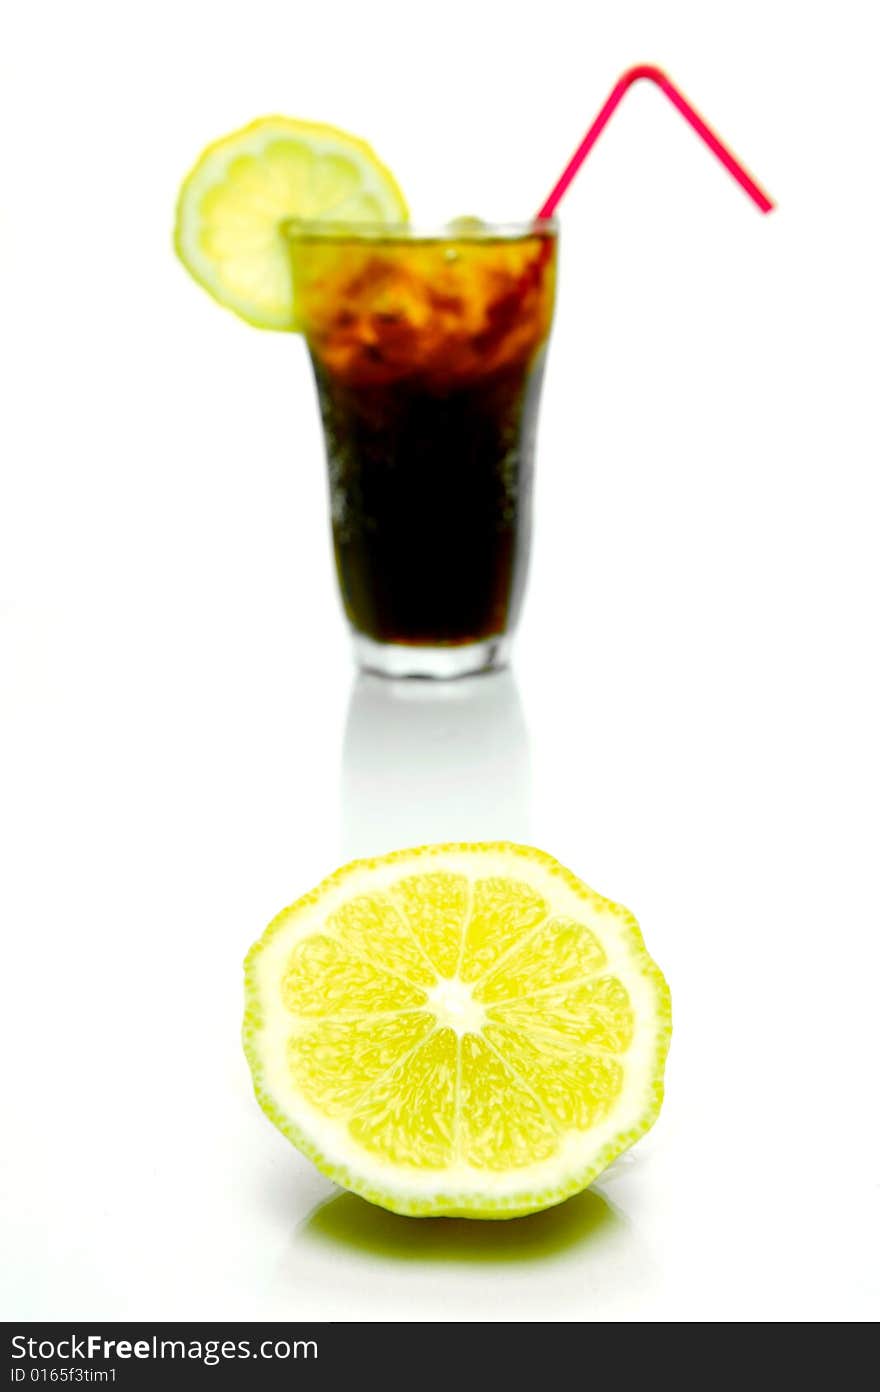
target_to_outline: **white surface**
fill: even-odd
[[[425,48],[423,15],[409,4],[202,3],[141,10],[86,1],[5,8],[0,58],[3,404],[0,557],[4,1146],[3,1314],[18,1318],[820,1319],[877,1315],[878,683],[878,262],[876,18],[867,4],[685,3],[521,7],[445,0]],[[333,121],[368,136],[399,175],[416,214],[524,215],[537,205],[622,67],[645,60],[663,63],[780,201],[763,220],[654,91],[632,91],[564,206],[561,295],[540,431],[538,523],[530,591],[512,676],[410,702],[353,675],[334,590],[316,409],[300,343],[248,331],[191,286],[169,253],[169,218],[179,177],[207,139],[271,109]],[[242,956],[271,915],[350,854],[447,836],[531,839],[636,912],[673,989],[675,1021],[666,1106],[654,1131],[585,1198],[528,1223],[471,1228],[406,1223],[340,1196],[266,1122],[253,1101],[238,1041]]]

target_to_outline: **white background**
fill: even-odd
[[[849,2],[508,3],[181,3],[138,7],[86,1],[7,5],[0,36],[2,436],[0,527],[3,1174],[5,1316],[18,1318],[839,1319],[877,1315],[878,793],[878,103],[876,6]],[[780,203],[763,219],[655,90],[631,91],[564,204],[560,297],[539,437],[538,522],[530,590],[511,675],[446,691],[406,692],[355,679],[335,592],[316,405],[301,342],[248,330],[191,284],[169,250],[177,182],[206,141],[267,111],[328,120],[366,136],[398,174],[416,217],[525,217],[537,207],[619,72],[637,60],[663,64]],[[336,1192],[265,1120],[253,1101],[238,1038],[243,954],[272,915],[352,854],[431,839],[530,839],[634,911],[672,986],[676,1022],[665,1109],[654,1131],[582,1198],[542,1217],[498,1226],[402,1221]]]

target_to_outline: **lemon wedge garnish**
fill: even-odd
[[[208,146],[183,182],[177,205],[175,248],[185,267],[216,300],[259,328],[290,331],[294,324],[292,275],[281,225],[288,219],[342,222],[402,222],[408,218],[406,203],[394,178],[366,143],[335,127],[273,115],[258,120]]]

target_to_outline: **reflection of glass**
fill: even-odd
[[[529,738],[513,673],[504,671],[447,684],[383,680],[363,673],[353,682],[344,740],[342,790],[342,853],[347,858],[380,853],[396,848],[432,842],[476,840],[529,841]]]
[[[458,676],[502,665],[522,601],[529,552],[534,438],[545,347],[553,312],[556,254],[556,226],[543,221],[505,229],[478,225],[426,236],[405,228],[287,223],[295,283],[298,324],[306,336],[317,384],[328,460],[333,538],[341,594],[361,666],[388,676]]]

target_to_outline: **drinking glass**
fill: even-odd
[[[306,339],[316,382],[328,465],[332,534],[340,592],[360,667],[386,676],[451,678],[504,666],[522,605],[530,550],[535,433],[545,356],[554,307],[558,227],[550,220],[509,226],[459,225],[428,233],[404,226],[286,222],[283,230],[290,250],[298,324]]]

